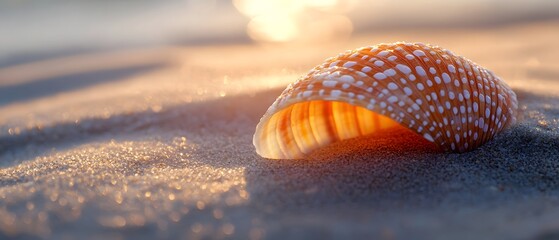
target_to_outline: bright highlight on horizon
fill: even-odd
[[[346,38],[350,36],[353,29],[353,25],[350,19],[344,14],[354,7],[356,0],[347,1],[333,0],[327,0],[323,1],[315,0],[272,0],[268,1],[250,0],[233,0],[233,4],[239,12],[251,19],[247,26],[247,33],[252,40],[259,42],[273,42],[277,43],[302,41],[303,42],[322,42],[342,38]]]

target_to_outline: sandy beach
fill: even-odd
[[[161,46],[81,52],[2,66],[0,72],[0,238],[33,239],[228,239],[559,239],[559,72],[558,21],[535,21],[488,27],[440,28],[412,28],[405,30],[356,34],[347,40],[313,45],[224,44],[193,46]],[[312,154],[303,160],[266,160],[257,155],[252,144],[252,136],[259,119],[285,87],[326,58],[349,49],[393,41],[424,42],[447,48],[491,70],[504,79],[518,95],[520,113],[518,123],[481,148],[462,154],[441,153],[420,137],[403,132],[389,133],[377,138],[365,137],[335,144]]]

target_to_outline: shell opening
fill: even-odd
[[[365,108],[338,101],[334,101],[314,100],[293,104],[272,115],[268,120],[262,122],[258,127],[253,139],[257,153],[266,158],[277,159],[299,158],[319,148],[335,142],[372,134],[394,128],[406,128],[390,118]]]

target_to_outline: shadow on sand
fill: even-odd
[[[19,135],[0,136],[0,156],[11,151],[21,151],[29,145],[44,145],[47,152],[50,145],[66,145],[70,147],[92,141],[97,135],[126,136],[151,129],[167,132],[182,131],[176,135],[192,132],[201,135],[206,133],[215,140],[199,143],[200,147],[189,154],[201,163],[221,168],[243,167],[245,172],[246,189],[250,197],[246,206],[262,218],[273,217],[279,212],[309,213],[329,211],[341,216],[357,211],[378,214],[388,211],[428,211],[432,209],[451,209],[455,207],[480,206],[490,208],[513,202],[517,199],[539,196],[559,196],[559,182],[559,143],[557,131],[539,127],[530,112],[523,111],[524,121],[499,135],[496,139],[476,150],[462,154],[441,153],[428,142],[413,134],[402,132],[377,138],[371,136],[354,139],[331,145],[312,154],[306,160],[268,160],[258,157],[254,152],[251,141],[252,134],[259,119],[282,89],[275,89],[258,93],[226,97],[204,102],[197,102],[166,108],[159,112],[150,111],[112,116],[107,119],[97,118],[85,119],[78,123],[62,123],[40,129],[25,130]],[[156,168],[162,165],[173,168],[186,168],[188,163],[161,156],[159,160],[138,162],[145,169]],[[517,90],[521,106],[552,101],[559,102],[559,98],[544,97]],[[8,186],[28,181],[23,179],[0,179],[1,186]],[[549,118],[557,114],[558,108],[550,108],[542,112],[544,117]],[[1,165],[14,167],[19,162],[13,161]],[[233,144],[229,149],[221,147]],[[225,211],[238,211],[233,208]],[[178,228],[184,225],[171,225]]]
[[[559,134],[549,126],[541,126],[530,111],[521,111],[523,120],[494,139],[476,150],[461,154],[442,153],[420,137],[413,134],[400,133],[382,136],[381,140],[368,137],[353,139],[332,145],[310,155],[308,159],[299,161],[287,160],[258,160],[247,168],[247,184],[253,203],[264,209],[284,210],[321,209],[324,205],[341,208],[371,206],[378,211],[423,207],[439,207],[446,204],[480,205],[489,207],[507,203],[519,198],[541,194],[559,196]],[[520,90],[516,90],[521,108],[538,107],[540,116],[549,120],[559,115],[559,107],[543,109],[539,107],[552,102],[559,103],[559,97],[540,96]]]
[[[250,131],[254,130],[255,125],[265,110],[281,92],[280,88],[254,94],[248,94],[222,98],[201,102],[195,102],[166,108],[157,112],[151,111],[139,112],[112,116],[108,118],[96,118],[82,119],[79,123],[67,122],[41,128],[23,129],[19,135],[0,135],[0,156],[11,151],[18,151],[25,148],[29,145],[54,145],[62,143],[85,143],[89,138],[109,133],[115,135],[140,131],[150,128],[160,128],[173,131],[179,129],[186,132],[217,131],[222,134],[223,138],[234,137],[241,131],[249,131],[249,129],[240,129],[237,123],[241,121],[243,127],[250,127]],[[4,161],[3,166],[10,165]],[[37,152],[37,156],[42,154]]]
[[[411,205],[435,206],[450,202],[463,202],[474,204],[482,198],[486,200],[497,199],[512,199],[519,194],[549,192],[557,193],[559,186],[559,160],[559,140],[556,132],[538,127],[529,112],[523,112],[525,120],[501,134],[494,140],[474,151],[462,154],[441,153],[429,143],[416,135],[403,133],[388,135],[381,141],[372,137],[364,137],[335,144],[312,154],[305,160],[267,160],[259,158],[252,150],[251,136],[256,123],[282,89],[276,89],[258,93],[226,97],[204,102],[196,102],[168,108],[158,112],[149,111],[115,116],[105,119],[97,118],[85,119],[78,123],[64,123],[39,129],[27,130],[16,136],[5,135],[0,137],[0,154],[23,149],[30,144],[38,145],[64,143],[81,144],[94,137],[109,133],[114,136],[154,128],[171,131],[179,129],[186,133],[206,131],[225,144],[237,144],[236,148],[248,152],[246,159],[230,159],[226,162],[214,160],[215,154],[204,152],[193,152],[202,163],[224,167],[245,167],[247,187],[251,197],[251,203],[256,207],[266,209],[283,209],[314,208],[326,205],[374,205],[380,207],[403,207]],[[544,97],[517,90],[521,105],[538,102],[559,101],[557,98]],[[227,151],[213,146],[200,146],[206,151]],[[557,114],[558,108],[546,109],[550,115]],[[176,168],[187,167],[177,163],[166,162]],[[4,167],[16,164],[3,162]]]
[[[62,92],[75,90],[99,84],[125,79],[130,76],[137,75],[158,69],[167,65],[165,62],[146,63],[145,64],[129,66],[121,68],[100,70],[89,72],[83,72],[44,79],[37,79],[33,81],[19,84],[0,87],[0,106],[16,102],[31,100],[38,98],[57,94]]]

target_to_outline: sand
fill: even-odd
[[[559,22],[536,22],[490,28],[436,29],[387,31],[355,36],[347,41],[309,46],[293,45],[252,45],[180,47],[174,46],[83,53],[0,68],[0,230],[0,238],[163,239],[229,238],[250,239],[366,238],[375,239],[559,239],[559,49],[557,45]],[[259,118],[287,84],[326,58],[344,50],[379,43],[399,40],[430,42],[452,50],[492,70],[508,82],[517,93],[521,110],[518,123],[481,148],[464,154],[440,153],[431,145],[417,136],[399,132],[347,141],[317,151],[304,160],[266,160],[257,156],[252,145],[252,135]]]

